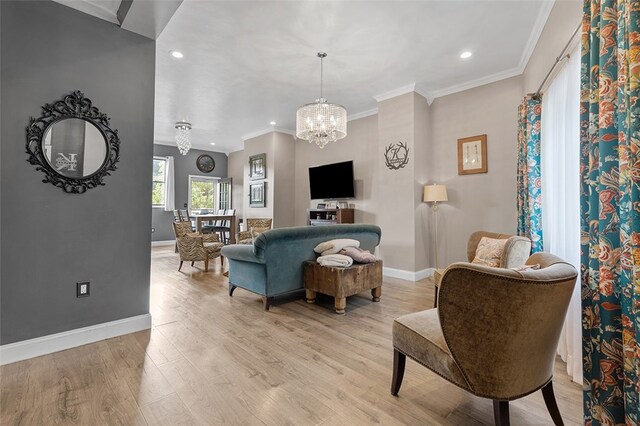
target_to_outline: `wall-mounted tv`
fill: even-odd
[[[347,161],[345,162],[337,163],[314,167],[309,167],[310,199],[332,199],[355,198],[353,166],[353,161]]]

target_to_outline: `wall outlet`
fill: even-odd
[[[154,233],[155,231],[155,227],[152,227],[151,232]]]
[[[77,296],[78,298],[83,297],[88,297],[90,294],[90,282],[86,281],[88,282],[77,282]]]

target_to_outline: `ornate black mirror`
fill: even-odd
[[[27,130],[27,145],[28,161],[46,174],[42,182],[51,183],[69,193],[83,193],[88,189],[104,184],[102,179],[116,169],[116,164],[119,160],[119,140],[117,132],[109,127],[109,118],[98,110],[83,93],[76,91],[60,100],[42,107],[42,116],[38,118],[31,118]]]

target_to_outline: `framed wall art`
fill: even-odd
[[[261,182],[257,183],[251,183],[249,186],[249,207],[265,207],[266,203],[265,182]]]
[[[266,153],[261,153],[263,154],[254,155],[249,158],[249,178],[252,180],[258,180],[266,178]]]
[[[482,173],[487,173],[488,169],[487,158],[487,134],[458,139],[458,175],[464,175]]]

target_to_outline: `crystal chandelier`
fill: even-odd
[[[321,149],[330,142],[334,142],[347,136],[347,113],[345,108],[340,105],[329,103],[323,97],[323,59],[328,55],[322,51],[317,54],[321,62],[321,73],[320,96],[315,102],[304,105],[298,108],[296,120],[296,137],[300,139],[306,140],[310,143],[315,142]]]
[[[187,122],[178,122],[175,124],[176,132],[176,141],[180,154],[185,155],[187,154],[191,147],[190,136],[191,124]]]

